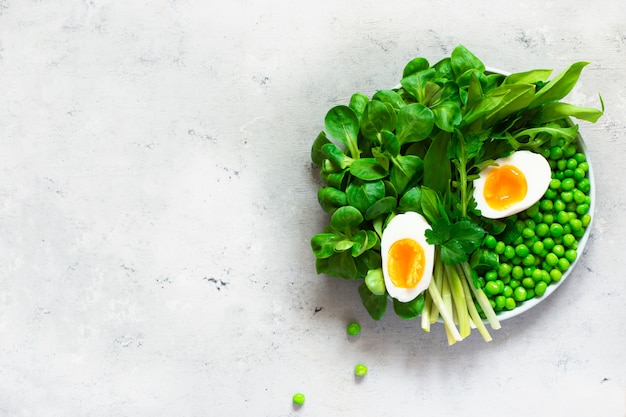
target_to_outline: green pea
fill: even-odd
[[[564,225],[570,221],[570,218],[568,212],[564,211],[559,211],[557,215],[556,219],[559,224]]]
[[[524,272],[524,276],[527,277],[531,277],[533,272],[536,268],[532,266],[527,266],[523,268]]]
[[[564,258],[560,258],[557,264],[557,268],[561,271],[564,272],[570,267],[571,263],[567,259],[563,257]]]
[[[355,322],[351,322],[347,327],[347,334],[351,336],[354,336],[360,333],[361,329],[361,327],[359,323]]]
[[[548,238],[543,239],[544,248],[547,250],[551,250],[555,245],[556,244],[554,239],[550,237],[546,237]]]
[[[546,257],[545,260],[547,264],[551,267],[553,267],[557,265],[559,259],[557,255],[553,253],[549,253]]]
[[[516,256],[515,249],[510,245],[506,245],[505,250],[504,248],[503,256],[507,259],[514,259],[512,258]]]
[[[505,285],[503,291],[502,290],[502,294],[505,298],[507,297],[511,297],[513,293],[513,288],[509,285]]]
[[[553,189],[549,188],[544,194],[544,198],[547,199],[551,200],[555,199],[558,195],[558,187],[557,189]],[[560,186],[560,181],[559,183],[559,188]]]
[[[494,281],[487,281],[483,289],[484,292],[488,295],[492,296],[500,293],[500,288],[498,284]]]
[[[543,217],[543,221],[546,225],[550,226],[554,221],[554,215],[551,213],[545,213]]]
[[[576,213],[582,216],[588,213],[590,206],[589,208],[589,204],[579,204],[576,209]]]
[[[529,250],[527,246],[524,244],[520,244],[515,247],[515,252],[517,256],[524,257],[528,255],[529,254]]]
[[[505,247],[505,243],[501,241],[498,241],[494,247],[494,251],[498,254],[502,254],[504,251]]]
[[[569,203],[573,201],[574,199],[574,192],[572,191],[563,191],[560,195],[562,201],[566,202],[564,203]]]
[[[577,241],[574,235],[570,233],[565,235],[562,238],[562,242],[565,247],[573,247],[574,245]]]
[[[513,298],[517,301],[524,301],[526,300],[527,290],[522,286],[520,286],[514,289]]]
[[[572,219],[570,219],[569,223],[573,231],[579,230],[583,228],[583,224],[582,221],[576,218]]]
[[[570,178],[573,176],[574,170],[570,169],[565,169],[563,172],[564,177],[572,179]]]
[[[501,263],[498,269],[498,277],[502,278],[507,276],[511,273],[512,267],[510,264],[506,263]]]
[[[509,285],[513,290],[521,285],[521,280],[513,279],[512,279],[509,284]]]
[[[534,255],[529,253],[529,254],[522,258],[522,265],[527,266],[531,266],[535,264],[535,261],[536,259]]]
[[[528,291],[527,292],[526,299],[527,300],[531,299],[535,297],[535,292],[534,288],[530,288],[526,290]]]
[[[562,277],[562,273],[559,269],[555,268],[550,271],[550,276],[552,281],[554,282],[558,282]]]
[[[581,163],[586,161],[586,157],[584,153],[578,152],[574,155],[574,158],[577,163]]]
[[[581,191],[577,189],[575,189],[573,193],[574,202],[577,204],[581,204],[585,203],[586,199],[586,194]]]
[[[560,199],[558,199],[554,201],[554,211],[558,213],[558,212],[563,211],[566,209],[566,205],[564,201]]]
[[[533,282],[538,282],[542,280],[543,274],[544,271],[541,269],[537,269],[535,270],[534,270],[531,276]],[[523,282],[522,284],[524,284]]]
[[[523,277],[523,269],[521,266],[517,265],[515,265],[512,269],[511,274],[512,278],[519,280],[521,280]]]
[[[577,167],[578,163],[578,162],[575,158],[571,158],[567,160],[566,168],[572,170],[573,170]]]
[[[550,225],[550,233],[552,237],[556,238],[562,236],[563,232],[563,227],[561,224],[557,223],[554,223]]]
[[[576,188],[577,188],[582,191],[582,192],[587,193],[590,191],[590,181],[586,178],[582,178],[578,183]]]
[[[497,271],[491,270],[485,273],[485,280],[489,282],[492,281],[494,281],[498,279],[498,275]]]
[[[554,160],[558,160],[562,158],[563,154],[563,150],[559,147],[557,146],[550,148],[550,159]]]
[[[535,231],[531,228],[527,227],[522,230],[522,236],[524,239],[528,239],[534,237],[535,235]]]
[[[588,162],[584,161],[586,162],[580,162],[578,166],[578,168],[582,169],[584,172],[588,172],[589,167]]]
[[[586,213],[583,216],[582,214],[581,220],[583,227],[588,227],[591,221],[591,215],[590,215]]]
[[[487,235],[484,240],[484,244],[487,248],[492,249],[494,249],[498,243],[496,238],[492,235]]]
[[[364,377],[367,373],[368,372],[368,368],[363,364],[357,364],[354,371],[356,376],[360,377]]]
[[[506,297],[502,295],[500,295],[495,297],[495,306],[496,310],[500,311],[501,310],[505,307],[506,299]]]
[[[544,237],[548,235],[549,231],[549,227],[547,224],[543,223],[539,223],[536,227],[535,232],[536,236],[540,237]]]
[[[541,255],[545,250],[544,244],[543,241],[538,240],[532,244],[532,252],[537,255]]]
[[[551,280],[551,279],[550,275],[548,271],[544,269],[543,271],[542,269],[542,276],[541,281],[545,283],[545,284],[549,284]]]
[[[525,213],[526,213],[527,216],[531,218],[535,216],[539,211],[539,206],[538,202],[528,208]],[[528,219],[527,221],[526,219],[526,224],[530,227],[529,221],[530,222],[532,222],[532,220]]]
[[[567,145],[566,145],[564,149],[563,148],[563,153],[565,157],[570,158],[574,156],[577,152],[577,150],[575,144],[571,143]]]
[[[534,288],[535,284],[535,282],[531,277],[527,277],[522,280],[522,286],[527,289],[530,288]]]
[[[574,249],[569,249],[567,250],[566,250],[564,255],[566,260],[567,260],[571,263],[572,263],[576,260],[577,256],[577,251]]]
[[[557,190],[561,188],[561,181],[558,179],[552,179],[549,184],[549,188],[553,190]]]
[[[292,399],[293,403],[299,405],[303,405],[305,401],[305,395],[302,393],[297,393],[293,395]]]
[[[565,178],[561,183],[561,189],[564,191],[570,191],[574,189],[576,185],[576,182],[571,178]]]
[[[562,160],[557,161],[557,168],[559,171],[563,171],[566,169],[567,161],[564,159],[560,159]]]
[[[580,166],[575,169],[574,170],[573,176],[574,180],[579,181],[585,178],[586,174],[585,170],[583,170]]]
[[[508,310],[512,310],[516,308],[516,302],[514,298],[512,297],[507,297],[505,303],[505,308]]]
[[[546,282],[542,281],[541,281],[537,283],[535,287],[534,286],[536,296],[540,297],[544,295],[547,289],[547,285]]]
[[[563,245],[558,244],[553,247],[552,252],[554,254],[558,257],[560,257],[564,256],[565,250]]]

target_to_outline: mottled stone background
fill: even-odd
[[[433,415],[442,416],[624,416],[626,408],[625,306],[626,278],[624,273],[626,117],[626,3],[620,0],[520,1],[336,1],[240,0],[225,2],[193,0],[0,0],[0,417],[17,416],[365,416]],[[597,124],[581,124],[597,179],[597,211],[588,249],[567,282],[542,305],[505,323],[489,345],[476,334],[449,349],[441,325],[426,335],[416,322],[399,320],[391,313],[378,322],[371,321],[360,304],[354,284],[316,275],[308,240],[328,221],[316,201],[317,175],[309,162],[309,150],[329,107],[345,103],[354,92],[371,93],[397,84],[404,64],[418,55],[437,62],[461,42],[492,67],[518,71],[544,67],[559,71],[576,61],[591,61],[569,101],[597,108],[601,92],[607,112]],[[345,334],[345,325],[354,318],[363,324],[363,334],[351,341]],[[363,381],[354,380],[353,366],[362,361],[371,369]],[[301,409],[293,408],[290,396],[299,390],[308,396]]]

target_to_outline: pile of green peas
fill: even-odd
[[[540,200],[532,206],[514,217],[515,225],[519,234],[513,241],[505,242],[492,235],[487,235],[483,242],[483,248],[494,252],[498,255],[499,265],[497,269],[487,271],[478,278],[478,282],[496,312],[513,310],[527,300],[543,296],[550,285],[560,281],[563,275],[577,258],[577,250],[579,242],[591,221],[589,211],[591,202],[590,193],[589,166],[585,156],[576,143],[565,144],[562,139],[555,146],[544,149],[543,155],[548,161],[552,170],[552,178],[548,189]],[[483,314],[478,304],[478,311]]]

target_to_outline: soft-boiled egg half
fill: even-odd
[[[414,299],[422,292],[427,289],[433,275],[434,255],[435,247],[427,243],[425,239],[425,232],[430,227],[423,215],[413,212],[407,212],[393,217],[384,230],[381,239],[381,251],[383,275],[386,288],[390,296],[401,302],[408,302]]]
[[[474,180],[474,197],[483,217],[494,219],[503,218],[525,210],[541,199],[548,188],[551,180],[551,169],[549,163],[542,155],[529,151],[516,151],[509,156],[495,160],[496,166],[490,166],[479,173],[480,178]]]

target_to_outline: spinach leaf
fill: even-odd
[[[365,214],[365,220],[371,220],[381,216],[385,214],[391,213],[396,207],[397,203],[397,199],[391,196],[387,196],[380,199],[373,204],[368,209]]]
[[[359,295],[366,310],[372,319],[376,320],[380,320],[383,316],[386,310],[387,306],[388,300],[386,295],[377,295],[372,292],[364,282],[358,288]]]
[[[411,301],[407,302],[401,302],[396,299],[392,299],[394,311],[398,317],[406,320],[415,318],[420,315],[423,309],[424,305],[424,293],[420,293],[416,298]]]
[[[346,193],[348,204],[358,209],[361,213],[365,213],[369,208],[372,205],[377,201],[385,196],[385,186],[383,180],[369,181],[356,180],[349,184],[346,189]]]
[[[327,258],[320,259],[316,259],[316,272],[319,274],[325,274],[329,276],[350,280],[358,279],[357,269],[354,259],[349,252],[339,252]]]
[[[352,206],[344,206],[337,209],[331,216],[330,223],[331,228],[344,234],[351,235],[363,221],[364,219],[360,211],[356,208]]]
[[[402,193],[412,180],[414,182],[422,178],[424,167],[423,161],[418,156],[410,155],[398,155],[392,159],[392,166],[390,170],[390,180],[397,192]]]
[[[322,149],[323,146],[330,143],[324,131],[321,131],[313,143],[311,150],[311,159],[314,164],[321,167],[324,159],[326,159],[326,156]]]
[[[360,130],[364,137],[379,144],[381,141],[380,135],[383,130],[387,131],[391,131],[395,130],[396,124],[396,114],[392,106],[377,100],[372,100],[366,105],[361,122]]]
[[[422,192],[421,188],[418,186],[414,186],[406,191],[402,196],[398,204],[398,208],[399,212],[407,212],[411,211],[422,212],[421,202]]]
[[[325,118],[325,128],[328,134],[333,138],[339,141],[346,146],[349,151],[352,158],[357,159],[360,153],[357,142],[360,127],[359,118],[352,108],[344,105],[340,105],[330,109]]]
[[[402,77],[405,78],[420,71],[424,70],[429,68],[429,63],[426,59],[421,57],[417,57],[408,62],[404,68]]]
[[[358,119],[361,119],[362,116],[369,101],[370,101],[368,97],[360,93],[356,93],[351,96],[349,106],[354,112]]]
[[[481,60],[478,59],[475,55],[462,45],[458,45],[451,53],[451,65],[455,78],[459,79],[465,72],[475,69],[479,70],[481,72],[485,72],[485,67]]]
[[[407,143],[417,142],[426,139],[432,131],[435,124],[435,117],[431,109],[420,103],[412,103],[402,108],[398,114],[397,119],[397,135],[400,146]]]
[[[327,212],[331,212],[338,208],[347,205],[347,198],[345,192],[333,187],[328,186],[319,188],[317,193],[319,205]]]
[[[351,174],[357,178],[368,181],[372,180],[376,180],[384,178],[388,175],[387,169],[378,162],[380,161],[375,158],[360,158],[352,162],[349,168]]]
[[[400,111],[406,104],[400,95],[396,92],[392,90],[380,90],[373,95],[372,99],[377,100],[384,103],[390,105],[394,109],[396,113]]]

